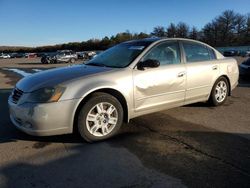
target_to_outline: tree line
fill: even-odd
[[[128,40],[141,39],[156,36],[154,37],[184,38],[188,38],[202,41],[210,45],[215,47],[234,46],[239,46],[250,45],[250,14],[244,15],[237,13],[232,10],[226,10],[220,15],[216,17],[202,28],[200,29],[194,26],[191,26],[183,22],[180,22],[176,24],[170,23],[167,27],[161,26],[154,27],[152,32],[148,34],[143,32],[137,33],[132,33],[127,31],[108,37],[107,36],[101,39],[92,39],[87,41],[79,42],[73,42],[48,46],[44,46],[32,48],[22,47],[0,47],[0,51],[11,52],[52,52],[52,51],[68,49],[76,51],[103,50],[104,50],[114,45]]]
[[[170,23],[168,27],[159,26],[154,28],[151,34],[156,36],[163,37],[174,37],[189,38],[202,41],[216,47],[233,46],[239,46],[250,45],[250,14],[244,15],[235,12],[231,10],[226,10],[220,15],[215,18],[210,22],[205,25],[204,27],[199,30],[194,26],[190,27],[188,24],[181,22],[176,25],[174,23]]]

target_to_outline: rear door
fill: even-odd
[[[202,44],[195,42],[186,41],[182,41],[182,45],[184,52],[184,58],[186,63],[187,77],[187,87],[185,99],[185,104],[199,101],[206,100],[210,94],[212,88],[215,81],[219,74],[219,65],[218,61],[216,61],[215,53],[214,53],[213,49],[210,48]]]

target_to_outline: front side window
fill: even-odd
[[[177,42],[165,42],[163,43],[158,45],[154,47],[146,54],[142,60],[143,61],[151,59],[152,60],[157,60],[160,62],[160,66],[164,65],[177,64],[181,63],[180,57],[180,53],[179,46]]]
[[[206,46],[205,46],[201,44],[190,42],[183,42],[183,46],[185,53],[186,57],[186,61],[189,62],[193,62],[206,61],[211,59],[210,53],[209,52]]]

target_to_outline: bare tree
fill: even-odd
[[[177,33],[176,31],[177,37],[187,38],[189,33],[189,27],[186,23],[180,22],[177,24]]]
[[[170,23],[170,24],[167,28],[167,37],[171,38],[176,37],[177,33],[176,34],[177,30],[177,29],[174,23]]]
[[[246,18],[246,26],[244,40],[244,44],[249,45],[250,43],[250,13],[249,13]]]
[[[220,40],[220,44],[226,45],[230,45],[233,41],[234,35],[235,26],[236,14],[234,11],[230,10],[225,10],[216,20],[216,22],[219,26],[220,31],[219,29]]]
[[[189,34],[189,38],[196,40],[198,40],[198,39],[199,35],[198,37],[199,33],[199,32],[197,28],[193,26]]]
[[[160,37],[165,37],[166,35],[166,33],[165,28],[161,26],[158,26],[154,28],[153,30],[154,31],[150,33],[152,34],[150,35]]]
[[[213,21],[209,23],[204,26],[202,30],[202,40],[207,43],[213,46],[217,46],[219,42],[219,26],[217,22],[215,21]]]

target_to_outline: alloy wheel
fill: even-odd
[[[88,113],[86,119],[87,131],[88,129],[89,133],[95,136],[100,137],[105,136],[111,132],[115,127],[117,123],[118,119],[118,112],[114,105],[111,104],[107,102],[103,102],[96,104]]]

